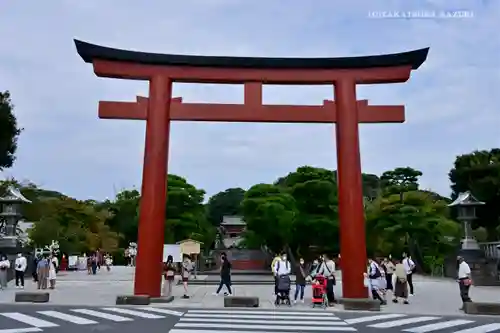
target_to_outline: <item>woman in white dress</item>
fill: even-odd
[[[56,278],[56,269],[58,264],[58,260],[57,257],[53,256],[52,257],[50,260],[48,278],[50,286],[50,289],[54,289],[55,288]]]

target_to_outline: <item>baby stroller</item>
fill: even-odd
[[[291,306],[290,294],[291,284],[291,280],[289,276],[287,275],[282,275],[278,277],[277,285],[277,289],[278,293],[276,295],[275,305],[278,306],[281,304],[286,304],[290,306]]]
[[[321,275],[317,275],[314,279],[312,283],[312,305],[313,309],[316,306],[320,306],[324,308],[328,307],[328,300],[326,291],[327,285],[327,279]]]

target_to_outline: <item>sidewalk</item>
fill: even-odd
[[[89,275],[85,272],[61,272],[58,276],[55,290],[46,290],[51,293],[50,302],[46,305],[74,305],[107,306],[114,305],[118,295],[133,295],[133,288],[134,268],[130,267],[117,266],[112,268],[111,273],[103,269],[96,275]],[[461,305],[457,284],[453,280],[415,276],[414,281],[416,296],[410,299],[410,305],[396,304],[390,303],[382,308],[382,312],[417,314],[450,315],[459,315],[463,314],[458,309]],[[223,296],[217,296],[213,295],[217,287],[213,285],[194,285],[189,287],[188,293],[191,297],[186,300],[180,298],[183,294],[183,285],[174,285],[173,295],[176,297],[172,303],[156,306],[199,308],[223,308]],[[234,294],[238,296],[247,296],[260,297],[260,308],[274,308],[273,285],[235,285]],[[473,300],[485,302],[498,302],[500,298],[500,287],[472,287],[471,296]],[[14,300],[14,293],[21,290],[15,288],[12,281],[8,289],[0,292],[0,304],[12,304]],[[307,303],[311,298],[311,289],[308,285],[305,294],[306,304],[296,304],[297,309],[305,309],[311,306]],[[342,297],[341,291],[342,287],[341,274],[337,274],[339,279],[335,289],[337,297]],[[27,279],[25,291],[36,291],[36,286],[31,279]],[[338,305],[332,310],[342,310],[342,306]],[[201,280],[207,277],[200,274],[197,278]],[[293,298],[294,287],[292,287],[292,296]]]

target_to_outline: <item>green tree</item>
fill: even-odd
[[[443,258],[447,254],[456,246],[459,239],[460,231],[460,225],[449,218],[449,210],[446,201],[436,200],[425,192],[417,191],[403,193],[403,201],[398,193],[384,197],[379,197],[368,206],[366,215],[367,219],[367,243],[370,253],[378,255],[386,255],[391,254],[398,256],[403,252],[407,252],[411,240],[416,247],[416,251],[419,257],[430,256]]]
[[[9,91],[0,92],[0,171],[6,168],[10,168],[13,164],[15,160],[15,155],[17,148],[17,141],[22,129],[19,128],[17,124],[17,120],[13,112],[14,106],[12,103]]]
[[[410,167],[400,167],[393,170],[387,171],[381,175],[380,179],[384,194],[387,195],[412,191],[418,190],[419,188],[418,179],[422,176],[422,172],[414,169]]]
[[[138,213],[140,197],[139,191],[135,189],[131,189],[129,190],[125,189],[117,193],[113,201],[108,200],[97,206],[103,209],[107,209],[111,213],[107,222],[111,229],[123,236],[120,243],[120,248],[126,248],[130,242],[137,242],[138,222]]]
[[[241,215],[241,203],[244,197],[245,193],[244,189],[238,188],[230,188],[222,192],[217,193],[208,200],[207,207],[207,217],[211,224],[215,226],[219,226],[222,221],[223,216]]]
[[[313,255],[313,252],[339,253],[339,226],[337,206],[338,206],[337,193],[337,186],[335,172],[326,169],[307,166],[303,166],[283,177],[275,183],[291,194],[295,201],[298,212],[293,229],[293,241],[291,245],[292,250],[301,256],[307,257]]]
[[[189,238],[203,242],[205,249],[210,248],[215,239],[216,228],[209,223],[206,216],[203,202],[205,191],[197,188],[193,185],[188,183],[185,179],[179,176],[168,174],[168,194],[166,206],[166,215],[165,239],[166,243],[174,243]]]
[[[457,156],[452,169],[449,173],[449,178],[451,182],[452,194],[452,198],[456,198],[460,192],[470,191],[477,199],[486,203],[485,205],[477,209],[478,218],[474,227],[484,227],[487,231],[489,240],[497,240],[498,234],[497,229],[500,223],[500,149],[496,148],[489,150],[475,151],[469,154]]]
[[[282,251],[287,248],[293,239],[294,223],[298,212],[296,208],[295,201],[291,195],[278,186],[267,184],[258,184],[251,187],[245,194],[244,200],[242,202],[242,211],[246,225],[245,239],[244,243],[248,246],[257,247],[265,246],[275,253]]]
[[[118,248],[118,242],[120,235],[112,231],[106,223],[110,213],[106,211],[96,211],[94,207],[77,200],[69,198],[53,198],[46,200],[44,216],[34,224],[33,228],[29,232],[29,236],[34,246],[44,246],[51,243],[52,239],[58,241],[63,251],[69,253],[80,253],[89,251],[93,251],[99,248],[104,251],[114,253]]]

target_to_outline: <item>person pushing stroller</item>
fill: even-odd
[[[290,279],[291,267],[290,263],[287,259],[286,254],[282,254],[281,258],[275,262],[274,271],[276,278],[277,276],[276,283],[276,292],[277,290],[276,300],[275,304],[278,305],[283,302],[289,305],[291,304],[290,297],[291,280]]]

